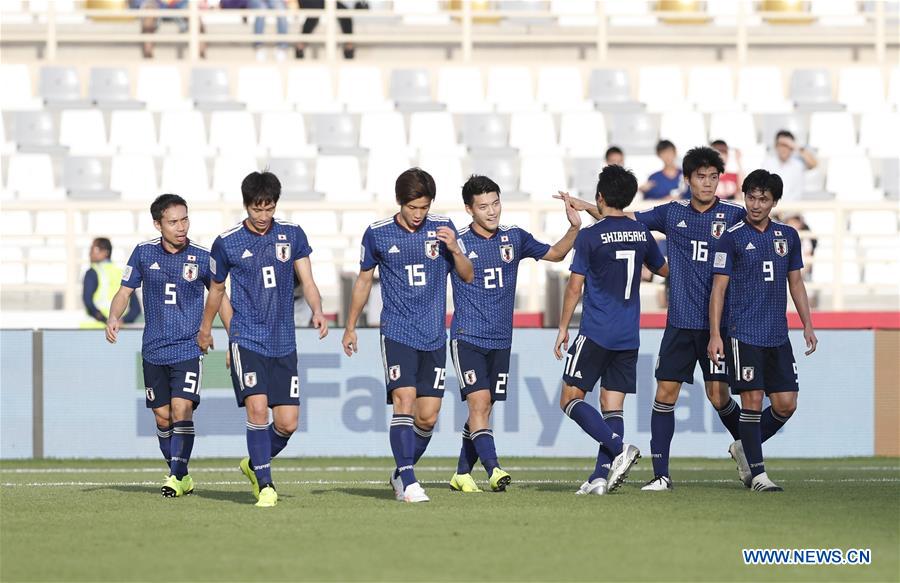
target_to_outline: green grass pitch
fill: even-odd
[[[387,458],[277,459],[272,467],[280,498],[277,508],[257,509],[236,460],[197,460],[191,465],[197,493],[186,498],[164,499],[159,494],[164,465],[157,461],[5,461],[0,464],[0,571],[1,581],[407,581],[782,581],[900,581],[900,460],[893,458],[770,460],[768,473],[787,490],[780,494],[754,494],[738,484],[731,460],[680,459],[672,461],[676,489],[670,493],[643,493],[638,486],[651,477],[649,460],[642,459],[621,491],[604,497],[577,497],[573,494],[593,466],[587,459],[505,459],[514,482],[507,493],[462,494],[449,491],[446,482],[453,473],[454,459],[426,459],[415,469],[433,501],[414,505],[397,503],[386,481],[391,462]],[[742,548],[871,548],[872,562],[866,566],[747,566],[741,557]],[[475,475],[486,486],[483,470]]]

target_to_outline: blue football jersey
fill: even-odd
[[[574,245],[575,253],[569,271],[585,276],[582,316],[579,334],[587,337],[597,344],[609,350],[627,350],[639,348],[640,307],[640,288],[642,265],[646,264],[655,272],[666,263],[648,228],[640,222],[624,217],[605,217],[593,225],[580,231]]]
[[[163,248],[160,237],[137,245],[133,251],[123,272],[122,285],[133,289],[143,286],[143,297],[145,321],[142,344],[142,353],[145,360],[155,365],[168,365],[196,358],[201,354],[196,342],[204,308],[204,291],[210,284],[209,261],[209,250],[189,241],[182,250],[176,253],[170,253]]]
[[[465,283],[454,270],[451,276],[454,305],[454,313],[451,325],[451,338],[462,340],[485,349],[498,349],[511,347],[518,267],[521,260],[529,258],[540,260],[549,251],[550,245],[538,241],[528,232],[516,226],[502,226],[489,238],[484,238],[468,226],[460,230],[460,238],[464,243],[468,256],[474,267],[474,282]]]
[[[381,317],[381,332],[385,337],[418,350],[431,351],[439,348],[446,343],[446,296],[447,278],[454,265],[452,254],[436,236],[437,228],[447,226],[456,230],[449,217],[429,214],[417,230],[411,233],[397,223],[396,216],[373,223],[366,230],[362,238],[360,268],[364,271],[379,267],[383,307]],[[464,249],[464,244],[460,240],[460,247]]]
[[[231,274],[231,301],[234,311],[230,329],[230,342],[268,357],[282,357],[296,350],[296,341],[293,303],[294,275],[294,262],[310,255],[312,251],[305,233],[299,225],[276,218],[266,234],[258,234],[248,229],[243,222],[218,236],[213,243],[210,259],[210,271],[215,281],[222,282]]]
[[[728,230],[720,239],[714,251],[713,270],[715,274],[723,274],[731,277],[728,288],[729,300],[728,335],[748,344],[766,347],[780,346],[788,341],[787,311],[787,277],[789,272],[802,269],[803,264],[800,238],[796,230],[789,226],[772,220],[762,232],[742,221]]]
[[[666,234],[666,245],[670,271],[669,281],[670,285],[667,324],[673,327],[687,329],[708,329],[708,300],[711,292],[712,274],[712,248],[726,230],[743,219],[746,213],[743,206],[719,199],[710,209],[701,213],[694,209],[689,200],[679,200],[660,205],[648,210],[635,213],[635,218],[650,229]]]

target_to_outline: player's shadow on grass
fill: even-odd
[[[527,490],[543,492],[566,492],[571,493],[578,489],[578,487],[571,484],[559,483],[548,483],[526,484],[514,484],[515,489]]]
[[[342,494],[370,498],[386,500],[394,500],[394,494],[392,490],[384,488],[362,487],[341,487],[343,488],[312,490],[310,494],[317,495],[327,494],[336,492]]]

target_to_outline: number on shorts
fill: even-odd
[[[434,367],[435,374],[435,378],[433,388],[435,390],[444,390],[445,388],[446,368]]]
[[[186,385],[182,391],[194,394],[198,394],[199,390],[197,379],[197,373],[193,372],[186,372],[185,377],[185,383]]]
[[[495,394],[505,394],[508,380],[508,373],[499,373],[495,387]]]
[[[716,362],[710,361],[710,370],[711,374],[725,374],[725,362],[721,355],[719,355],[719,358]]]
[[[300,392],[300,385],[298,376],[291,376],[290,398],[299,398]]]
[[[276,287],[276,282],[275,271],[273,266],[267,266],[262,268],[262,272],[264,285],[265,288],[272,288]]]

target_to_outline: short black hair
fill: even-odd
[[[156,198],[150,206],[150,210],[153,220],[157,222],[161,220],[164,213],[168,208],[175,206],[183,206],[187,208],[187,203],[181,196],[174,194],[162,194]]]
[[[101,250],[106,252],[108,256],[111,256],[112,250],[112,245],[110,239],[105,237],[98,237],[93,240],[92,245],[96,247]]]
[[[664,139],[658,142],[656,146],[656,153],[659,154],[663,151],[667,149],[672,149],[677,151],[677,150],[673,142],[668,140]]]
[[[786,137],[792,139],[790,140],[795,140],[795,137],[793,133],[788,130],[783,129],[778,131],[777,131],[775,136],[775,140],[776,142],[779,138]]]
[[[622,155],[624,158],[624,153],[622,149],[616,146],[610,146],[605,153],[604,160],[608,159],[610,155],[617,154]]]
[[[742,192],[746,195],[756,191],[763,192],[770,191],[775,202],[781,199],[783,192],[783,182],[779,174],[771,173],[763,169],[757,169],[748,174],[742,184]]]
[[[727,152],[728,150],[728,144],[723,140],[719,139],[711,142],[710,146],[714,148],[718,146],[723,147]]]
[[[281,193],[281,184],[276,175],[266,170],[262,172],[252,172],[245,177],[241,184],[241,189],[244,207],[248,207],[252,205],[265,205],[270,203],[277,204]]]
[[[499,195],[501,191],[500,187],[492,180],[486,176],[473,174],[471,175],[462,188],[462,195],[465,206],[471,206],[473,202],[474,196],[488,193],[495,192]]]
[[[638,187],[637,180],[631,171],[617,165],[606,165],[599,175],[595,199],[602,195],[605,202],[608,206],[621,210],[627,207],[635,198]]]
[[[724,172],[724,164],[718,151],[708,146],[700,146],[689,150],[684,157],[682,161],[682,170],[685,178],[689,181],[693,172],[701,168],[708,167],[714,167],[720,174]]]
[[[436,197],[436,186],[433,178],[429,173],[418,167],[414,167],[405,171],[399,175],[395,183],[395,194],[397,203],[402,206],[407,204],[412,201],[422,197],[426,197],[433,201]]]

